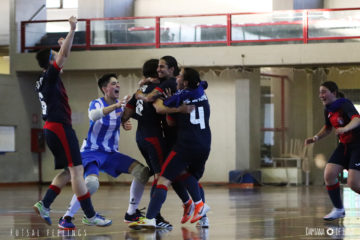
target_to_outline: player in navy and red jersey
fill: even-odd
[[[156,113],[156,111],[151,102],[147,102],[140,99],[137,100],[134,96],[128,103],[123,116],[122,121],[126,121],[131,116],[138,120],[138,126],[136,134],[136,139],[138,147],[152,171],[155,174],[152,188],[150,194],[151,196],[156,186],[157,179],[167,153],[165,140],[163,136],[163,129],[161,123],[163,116]],[[157,73],[158,64],[159,60],[155,59],[150,59],[143,64],[143,76],[150,80],[140,87],[141,94],[148,94],[161,84],[160,80]],[[156,224],[158,228],[172,228],[172,225],[168,222],[159,214],[156,218]],[[177,186],[175,186],[177,193],[184,195],[183,198],[189,199],[185,188],[182,186],[181,193]],[[179,108],[172,108],[173,112],[183,111],[188,112],[190,108],[183,106]]]
[[[340,186],[338,180],[338,175],[345,169],[349,169],[347,183],[350,188],[357,193],[360,193],[360,115],[350,100],[346,99],[342,93],[338,91],[338,86],[333,81],[328,81],[321,84],[320,89],[319,97],[325,107],[324,111],[325,119],[325,124],[315,136],[305,140],[305,145],[314,143],[328,135],[334,126],[335,132],[339,139],[339,143],[325,167],[324,179],[328,193],[334,207],[330,213],[324,217],[324,220],[332,220],[345,217],[345,210],[341,199]]]
[[[155,228],[155,218],[166,198],[167,190],[171,183],[179,176],[184,176],[183,180],[186,184],[188,190],[195,204],[194,214],[191,223],[196,222],[203,217],[210,208],[202,200],[199,187],[197,180],[201,178],[204,170],[204,166],[210,152],[211,138],[211,133],[209,125],[210,109],[207,97],[203,89],[207,87],[207,84],[201,82],[198,71],[189,68],[184,68],[181,72],[177,79],[177,87],[180,91],[165,101],[165,105],[169,107],[177,107],[184,103],[195,105],[195,109],[190,113],[186,114],[174,114],[169,121],[169,125],[178,125],[178,137],[162,168],[157,186],[151,198],[146,216],[138,221],[130,224],[129,227],[134,229],[147,228]],[[161,105],[159,100],[155,107],[164,109],[165,107]]]
[[[154,102],[155,106],[156,105],[163,102],[158,97],[165,95],[168,90],[171,94],[175,93],[177,89],[177,85],[175,76],[178,76],[180,70],[179,70],[177,62],[175,58],[171,56],[163,56],[160,60],[157,68],[157,72],[161,83],[156,87],[151,92],[146,94],[140,91],[137,92],[136,97],[146,102]],[[178,179],[172,183],[173,188],[182,201],[184,209],[183,217],[181,221],[183,224],[188,220],[194,208],[194,205],[187,193],[186,189],[181,180],[182,179]],[[163,114],[162,126],[165,138],[166,148],[166,156],[170,151],[176,142],[177,136],[177,127],[170,127],[167,123],[165,116]],[[203,227],[208,227],[209,224],[206,217],[198,222],[198,226]],[[205,199],[203,188],[199,184],[202,197]],[[154,189],[156,186],[156,179],[155,179],[153,187]]]
[[[78,140],[71,124],[71,112],[65,88],[59,75],[61,71],[62,67],[69,55],[75,33],[77,21],[76,17],[69,17],[70,30],[65,39],[60,38],[58,42],[60,46],[59,52],[49,49],[44,49],[38,52],[36,56],[39,64],[43,71],[39,79],[36,83],[36,87],[41,105],[43,118],[46,121],[44,126],[45,138],[47,143],[55,158],[55,169],[65,169],[56,175],[42,200],[36,203],[33,208],[46,223],[51,225],[50,212],[50,206],[67,182],[71,181],[73,191],[76,195],[85,214],[85,217],[91,225],[105,226],[110,225],[112,221],[103,217],[95,212],[91,200],[90,195],[86,187],[83,175],[83,169],[79,147]]]

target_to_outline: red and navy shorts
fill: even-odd
[[[50,122],[46,121],[44,126],[45,138],[48,146],[52,152],[55,158],[55,169],[62,169],[67,167],[71,167],[79,165],[83,165],[82,164],[78,140],[76,134],[71,125],[54,122]]]
[[[358,143],[351,143],[347,144],[339,143],[329,160],[328,163],[331,163],[343,166],[346,169],[351,169],[360,170],[360,144]]]
[[[172,150],[167,157],[162,167],[160,175],[164,177],[173,182],[177,177],[185,171],[193,175],[198,181],[202,177],[205,168],[205,164],[208,158],[211,149],[188,149],[175,145]]]
[[[145,159],[147,164],[153,173],[160,173],[161,169],[161,167],[163,164],[166,156],[165,153],[165,142],[162,136],[153,136],[149,137],[149,136],[145,137],[139,132],[141,131],[137,131],[136,136],[136,141],[139,149],[141,153]]]

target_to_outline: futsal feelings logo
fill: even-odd
[[[86,229],[69,230],[55,229],[31,229],[23,228],[15,229],[11,228],[10,231],[10,236],[13,237],[59,237],[63,236],[76,237],[80,237],[87,236]]]

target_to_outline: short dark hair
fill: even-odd
[[[157,78],[158,76],[157,69],[159,61],[158,59],[149,59],[144,63],[142,68],[143,76],[147,78],[148,77],[152,77]]]
[[[174,57],[170,56],[163,56],[161,59],[165,61],[168,66],[168,68],[174,67],[174,73],[173,71],[174,76],[175,76],[179,75],[180,71],[179,67],[178,66],[177,60]]]
[[[192,89],[196,89],[201,80],[200,77],[199,72],[192,68],[184,68],[184,72],[183,77],[184,81],[187,81],[188,83],[188,88]]]
[[[51,51],[51,49],[49,48],[43,48],[45,49],[41,49],[36,55],[36,58],[40,67],[44,69],[47,69],[49,65],[49,59]]]
[[[105,74],[99,78],[98,83],[99,88],[104,95],[104,93],[102,89],[102,87],[106,87],[109,82],[111,77],[113,77],[117,79],[117,74],[113,73],[109,73]]]
[[[344,93],[340,92],[336,83],[332,81],[326,81],[322,83],[321,86],[325,87],[332,93],[336,92],[335,93],[335,96],[338,98],[342,98],[344,97]]]

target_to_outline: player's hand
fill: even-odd
[[[77,18],[75,16],[71,16],[68,21],[69,21],[71,29],[71,30],[75,30],[76,28],[77,22]]]
[[[58,43],[60,47],[62,46],[65,39],[62,37],[58,39]]]
[[[313,136],[312,138],[309,138],[305,139],[304,144],[305,146],[316,142],[316,140]]]
[[[171,97],[173,95],[170,88],[166,88],[164,92],[163,91],[163,95],[165,99]]]
[[[123,123],[122,124],[124,130],[128,131],[132,129],[132,124],[130,120],[127,121]]]
[[[178,108],[180,113],[184,113],[185,114],[190,113],[195,109],[195,105],[191,105],[181,104],[183,105],[179,106],[179,108]]]
[[[125,95],[121,101],[120,100],[120,105],[123,107],[125,107],[127,103],[131,98],[131,96],[129,95]]]
[[[340,135],[348,131],[346,129],[345,127],[340,127],[336,129],[335,128],[335,133],[336,135]]]

